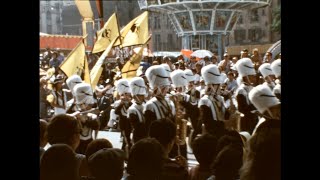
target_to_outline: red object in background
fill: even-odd
[[[40,35],[40,49],[46,49],[44,48],[49,47],[52,49],[60,48],[62,50],[73,50],[82,39],[82,36],[78,36],[60,35]],[[91,47],[86,47],[86,50],[91,50]]]
[[[98,14],[100,21],[100,29],[104,26],[103,15],[103,2],[100,0],[96,0],[96,3]]]
[[[182,49],[181,52],[184,56],[190,59],[191,52],[192,54],[193,52],[193,51],[188,49]]]

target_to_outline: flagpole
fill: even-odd
[[[99,25],[100,25],[99,29],[100,29],[104,26],[103,15],[103,2],[100,0],[96,0],[96,4],[99,16]]]
[[[115,12],[116,20],[117,20],[118,32],[119,36],[120,46],[119,46],[121,50],[120,53],[123,60],[123,51],[122,42],[120,30],[118,17],[117,16],[117,12]]]

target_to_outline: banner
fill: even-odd
[[[121,70],[121,74],[123,79],[129,79],[129,80],[134,77],[136,77],[137,71],[137,70],[140,66],[140,63],[142,59],[144,49],[147,45],[147,44],[151,37],[151,35],[150,35],[146,42],[140,48],[139,52],[135,54],[131,57],[129,61],[126,62],[126,63]]]
[[[91,8],[90,1],[88,0],[75,0],[75,3],[81,15],[84,19],[93,19],[94,16]]]
[[[112,15],[105,24],[104,27],[97,32],[97,39],[95,43],[93,48],[92,53],[96,53],[98,52],[105,51],[106,49],[113,39],[119,36],[119,31],[118,26],[116,13],[113,13]]]
[[[104,61],[106,57],[112,48],[114,44],[118,38],[116,38],[112,40],[112,41],[104,52],[100,57],[92,69],[90,73],[91,85],[92,89],[94,90],[97,85],[98,82],[100,77],[103,70],[102,64],[103,66],[104,62]]]
[[[148,39],[149,34],[148,29],[148,11],[146,11],[131,21],[120,31],[121,37],[121,42],[120,39],[116,42],[114,46],[127,47],[127,46],[140,45],[144,44]]]
[[[75,74],[80,75],[78,76],[83,77],[83,79],[85,82],[90,84],[90,80],[89,71],[88,67],[87,58],[85,54],[85,46],[83,40],[83,38],[78,44],[69,54],[63,62],[59,66],[62,71],[69,77]]]

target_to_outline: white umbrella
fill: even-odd
[[[154,56],[151,51],[151,50],[146,47],[144,48],[142,53],[144,53],[141,55],[145,56],[152,57]],[[133,50],[136,54],[140,51],[141,47],[137,47],[133,49]]]
[[[155,57],[156,56],[169,56],[176,57],[182,54],[180,53],[182,52],[177,52],[163,51],[157,51],[153,53]]]
[[[199,58],[203,58],[207,56],[210,57],[214,56],[213,55],[213,53],[207,50],[197,50],[193,52],[190,56],[194,56]]]

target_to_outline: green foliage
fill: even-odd
[[[281,6],[280,6],[278,7],[277,7],[273,10],[272,15],[272,19],[273,17],[272,22],[271,29],[273,32],[277,32],[280,33],[281,31]]]

